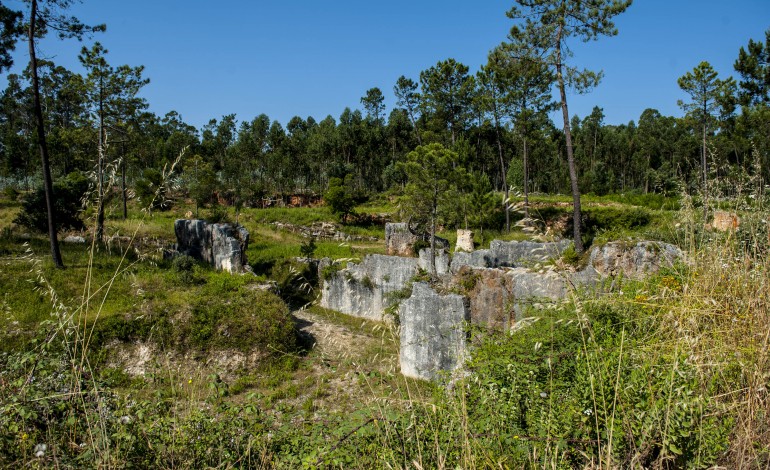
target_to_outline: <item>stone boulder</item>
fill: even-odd
[[[470,319],[470,312],[467,298],[457,294],[439,295],[427,283],[415,283],[410,297],[401,303],[399,308],[400,330],[400,364],[402,374],[408,377],[426,380],[434,380],[440,378],[442,373],[451,373],[461,367],[465,359],[466,343],[466,324]]]
[[[683,254],[680,249],[667,243],[649,241],[629,242],[620,241],[611,242],[599,247],[594,247],[591,251],[589,265],[601,276],[615,276],[622,275],[629,278],[638,279],[647,275],[656,273],[663,267],[671,267],[678,259],[682,258]]]
[[[176,251],[208,263],[216,269],[234,273],[241,273],[246,271],[247,264],[246,253],[249,241],[249,232],[243,227],[230,224],[216,224],[197,219],[190,220],[184,219],[177,219],[174,225],[177,242]]]

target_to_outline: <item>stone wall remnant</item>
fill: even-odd
[[[177,219],[174,225],[177,242],[176,251],[208,263],[216,269],[234,273],[241,273],[246,271],[247,263],[246,252],[249,241],[249,233],[244,227],[227,224],[217,224],[198,219]]]
[[[319,263],[322,280],[322,293],[320,303],[322,307],[338,311],[350,315],[373,320],[381,320],[385,309],[394,301],[389,294],[403,289],[418,271],[419,262],[418,258],[409,258],[374,254],[366,256],[361,263],[348,263],[346,267],[335,272],[326,267],[330,262],[323,262]]]
[[[471,319],[467,298],[457,294],[439,295],[426,283],[415,283],[410,298],[401,303],[399,308],[400,330],[400,364],[402,374],[408,377],[426,380],[439,379],[442,373],[450,373],[461,367],[465,359],[466,343],[466,323]]]

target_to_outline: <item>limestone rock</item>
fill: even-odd
[[[421,240],[426,243],[430,243],[430,238],[429,234],[416,235],[410,232],[407,223],[385,223],[385,233],[386,255],[410,257],[414,255],[414,245]],[[443,238],[435,236],[435,244],[437,249],[442,248],[440,249],[449,250],[449,241]]]
[[[86,243],[86,241],[84,237],[80,236],[71,235],[66,237],[65,237],[63,241],[64,243],[73,244],[82,244]]]
[[[491,268],[496,267],[493,253],[487,249],[482,250],[477,250],[469,253],[459,252],[454,253],[451,262],[451,271],[455,273],[459,272],[462,267],[467,266],[479,268]]]
[[[507,242],[493,239],[488,250],[477,250],[469,253],[455,252],[451,264],[451,272],[456,273],[464,266],[469,266],[477,268],[488,268],[515,267],[544,262],[551,258],[558,258],[568,245],[570,241],[548,242],[513,241]]]
[[[440,296],[426,283],[416,283],[413,287],[412,296],[401,303],[399,310],[400,327],[400,361],[401,371],[405,376],[425,380],[434,380],[440,377],[443,372],[450,373],[461,367],[465,359],[466,343],[465,323],[470,319],[468,301],[462,296],[455,294]]]
[[[637,279],[649,274],[657,273],[661,267],[671,267],[675,261],[683,256],[682,252],[676,247],[666,243],[649,241],[631,242],[611,242],[591,250],[589,265],[597,271],[601,276],[614,276],[621,275],[631,278]]]
[[[214,224],[198,219],[189,220],[185,219],[177,219],[174,226],[177,239],[177,251],[205,262],[211,265],[216,269],[234,273],[243,273],[247,265],[246,252],[249,240],[249,233],[243,226],[234,226],[230,224]]]
[[[414,256],[413,248],[418,239],[418,237],[410,232],[406,223],[386,223],[385,228],[385,234],[386,254],[393,256]]]
[[[493,240],[490,244],[490,249],[494,257],[495,263],[495,267],[513,267],[547,261],[550,258],[558,258],[564,250],[568,247],[570,242],[566,240],[545,243],[526,241],[512,241],[508,242],[497,240]]]
[[[444,249],[437,250],[435,263],[437,275],[441,276],[449,273],[449,258],[448,254]],[[431,271],[431,250],[428,248],[419,251],[418,264],[420,268],[430,273]]]
[[[513,290],[514,286],[512,277],[503,270],[486,268],[471,268],[465,265],[457,274],[455,280],[457,288],[469,298],[470,308],[470,323],[501,331],[507,331],[513,324],[515,320]]]
[[[382,320],[384,310],[394,301],[388,294],[403,289],[417,272],[419,259],[379,255],[367,255],[360,264],[350,263],[345,268],[327,275],[323,282],[320,306],[350,315],[375,320]],[[322,272],[331,263],[323,260],[319,264],[319,268]]]
[[[455,248],[455,251],[461,251],[470,252],[474,251],[474,232],[469,230],[457,229],[457,240]]]

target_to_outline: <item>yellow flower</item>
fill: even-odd
[[[192,384],[192,379],[189,379],[188,382],[188,384]]]
[[[25,440],[28,439],[28,434],[26,433],[22,433],[21,436],[21,440]]]

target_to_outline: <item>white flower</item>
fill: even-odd
[[[131,423],[131,418],[127,415],[125,415],[120,418],[120,423],[124,425]]]
[[[42,443],[35,445],[34,451],[34,455],[36,458],[40,458],[44,456],[47,449],[47,444],[43,443]]]
[[[583,414],[587,416],[591,416],[593,412],[592,409],[588,408],[590,409],[585,409],[583,412]]]
[[[549,395],[545,392],[540,392],[540,396],[541,398],[545,398]]]

